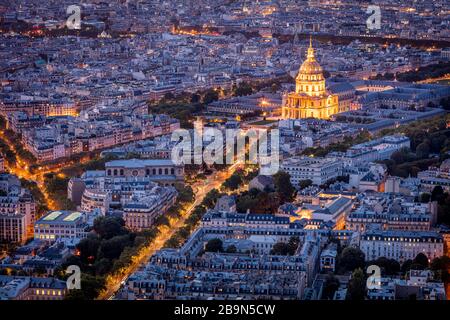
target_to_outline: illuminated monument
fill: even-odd
[[[319,63],[316,61],[311,39],[307,54],[307,58],[300,67],[299,72],[296,78],[296,87],[295,91],[288,94],[282,107],[282,117],[286,119],[314,118],[323,119],[329,119],[331,115],[338,113],[338,97],[329,93],[326,89],[325,84],[325,79],[323,75],[323,70]]]

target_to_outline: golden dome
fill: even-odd
[[[306,75],[315,75],[324,73],[322,68],[315,58],[314,50],[312,46],[312,42],[310,38],[310,46],[308,49],[307,55],[307,59],[304,61],[299,70],[299,77],[301,74]]]
[[[299,73],[302,74],[306,74],[310,75],[315,74],[322,74],[323,72],[323,70],[319,63],[316,61],[309,61],[307,60],[301,65]]]

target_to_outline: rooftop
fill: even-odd
[[[80,212],[76,211],[52,211],[42,217],[38,220],[36,221],[37,225],[39,223],[48,223],[53,222],[64,223],[68,223],[76,221],[80,219],[84,215]]]
[[[106,163],[105,168],[114,167],[136,168],[144,168],[148,166],[173,166],[174,164],[173,160],[167,159],[130,159],[128,160],[114,160]]]

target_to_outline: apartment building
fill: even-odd
[[[311,180],[314,185],[321,185],[331,180],[336,178],[342,174],[342,162],[336,159],[332,158],[308,157],[297,157],[295,158],[291,158],[284,160],[281,164],[281,170],[286,172],[290,175],[292,184],[298,187],[300,182],[304,180]]]
[[[385,257],[389,259],[394,259],[402,263],[407,260],[415,258],[420,252],[424,254],[431,260],[435,258],[440,257],[444,254],[444,241],[442,235],[435,232],[427,231],[397,231],[399,230],[387,231],[375,230],[373,231],[367,231],[361,235],[360,248],[364,253],[367,260],[375,260],[381,257]]]
[[[438,167],[433,166],[428,168],[428,170],[422,171],[417,174],[417,176],[420,180],[420,187],[423,192],[431,192],[437,186],[441,186],[445,191],[450,192],[450,159],[447,159]]]
[[[0,275],[0,300],[63,300],[67,292],[67,287],[65,282],[54,278],[34,277]]]
[[[14,213],[0,213],[0,240],[9,242],[18,243],[23,243],[27,238],[27,227],[28,227],[25,216],[26,215]]]
[[[22,188],[20,181],[16,176],[6,173],[2,173],[0,177],[0,240],[6,241],[10,241],[18,243],[23,243],[29,235],[32,235],[32,225],[35,219],[36,209],[36,204],[34,199],[29,190]]]
[[[399,195],[394,196],[389,194],[377,193],[378,194],[366,195],[363,198],[353,211],[346,215],[345,222],[346,229],[361,232],[374,228],[378,228],[383,230],[416,231],[429,231],[437,220],[437,202],[422,203],[414,202],[413,199]]]
[[[177,191],[172,187],[155,187],[154,189],[139,196],[135,195],[123,205],[123,217],[125,221],[125,225],[130,229],[139,231],[150,228],[158,217],[165,213],[175,202],[177,197]]]

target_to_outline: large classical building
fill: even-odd
[[[385,257],[389,259],[394,259],[402,263],[408,259],[412,260],[420,253],[424,254],[431,260],[444,255],[444,243],[442,235],[436,232],[426,231],[418,231],[382,230],[371,230],[362,234],[360,242],[360,248],[364,253],[367,261],[375,260],[381,257]]]
[[[331,115],[339,113],[338,96],[328,92],[325,85],[325,80],[322,68],[315,58],[314,50],[310,41],[310,46],[307,53],[307,58],[300,67],[299,72],[296,78],[296,87],[295,91],[288,94],[283,103],[282,110],[282,117],[286,119],[312,118],[329,119]]]

